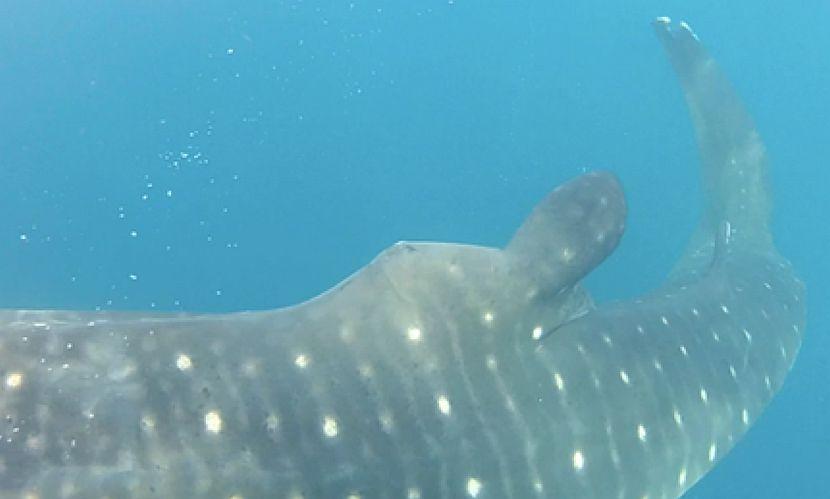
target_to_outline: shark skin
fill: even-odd
[[[617,180],[609,173],[589,173],[559,187],[538,205],[504,249],[437,243],[398,243],[342,283],[309,302],[285,309],[217,315],[0,310],[0,497],[53,498],[120,497],[301,498],[660,498],[681,496],[738,442],[781,386],[796,357],[805,320],[804,287],[774,246],[770,232],[765,153],[754,126],[728,83],[687,25],[660,18],[653,25],[678,75],[692,115],[700,148],[706,199],[703,219],[666,285],[647,296],[596,307],[578,282],[616,248],[624,229],[625,200]]]
[[[458,496],[486,485],[490,495],[514,494],[529,486],[511,483],[531,466],[532,426],[517,426],[520,400],[512,401],[513,372],[523,361],[517,348],[536,345],[530,336],[587,312],[592,301],[576,282],[615,248],[623,231],[626,201],[614,176],[593,172],[559,187],[538,205],[505,250],[441,243],[400,243],[381,253],[373,262],[322,296],[290,309],[222,315],[146,315],[139,313],[84,313],[53,311],[8,311],[0,313],[3,392],[0,397],[3,443],[0,447],[3,494],[27,497],[433,497]],[[530,267],[527,260],[550,253],[560,256]]]

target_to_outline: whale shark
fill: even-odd
[[[565,183],[540,202],[503,248],[428,242],[400,242],[380,253],[372,262],[320,296],[290,308],[224,314],[43,310],[0,310],[0,496],[28,498],[409,498],[672,498],[682,496],[736,445],[780,388],[798,353],[805,319],[804,286],[775,247],[770,228],[771,208],[765,149],[745,107],[689,25],[661,17],[652,23],[682,86],[699,144],[704,200],[702,218],[674,269],[660,288],[637,298],[596,304],[580,281],[616,249],[625,229],[626,201],[618,179],[609,172],[592,172]]]

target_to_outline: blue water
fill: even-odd
[[[368,262],[379,250],[400,239],[423,239],[501,245],[545,191],[587,169],[612,169],[624,182],[631,208],[629,228],[621,247],[588,281],[599,299],[626,298],[660,283],[693,228],[699,205],[693,135],[679,89],[648,24],[658,14],[688,20],[729,74],[755,116],[772,157],[777,241],[808,283],[809,331],[795,370],[771,408],[743,442],[688,495],[695,498],[827,497],[830,484],[825,462],[830,451],[828,367],[828,243],[830,117],[830,4],[822,0],[781,3],[702,1],[576,2],[406,1],[152,2],[31,0],[0,5],[0,307],[38,307],[223,311],[288,305],[317,294]]]

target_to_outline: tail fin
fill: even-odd
[[[767,161],[764,147],[749,115],[727,79],[685,21],[673,26],[669,18],[659,18],[652,23],[680,81],[692,119],[700,152],[705,200],[705,211],[698,230],[677,270],[694,270],[703,261],[711,258],[717,232],[726,222],[731,228],[730,246],[761,251],[773,251],[773,243],[769,228],[771,203],[767,179]]]

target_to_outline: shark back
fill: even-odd
[[[181,315],[8,310],[0,313],[0,496],[29,498],[152,497],[259,498],[638,498],[679,497],[733,447],[781,386],[799,348],[804,319],[803,287],[771,242],[764,150],[741,104],[689,28],[662,19],[654,24],[679,76],[691,108],[704,161],[705,217],[670,281],[658,291],[638,299],[595,307],[579,281],[614,250],[624,228],[625,202],[617,181],[609,174],[587,174],[561,187],[540,203],[504,249],[433,243],[398,243],[348,279],[312,301],[285,309],[218,315]]]

